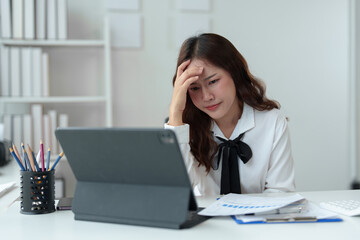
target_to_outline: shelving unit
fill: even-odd
[[[76,103],[97,102],[106,102],[106,97],[104,96],[92,96],[86,97],[88,96],[82,97],[77,96],[57,97],[51,96],[49,97],[2,97],[1,101],[5,103]]]
[[[113,124],[112,97],[111,67],[111,53],[110,36],[109,21],[106,16],[104,19],[104,38],[99,40],[22,40],[4,39],[0,40],[0,45],[8,46],[27,47],[72,47],[76,48],[91,47],[98,47],[103,48],[104,56],[104,94],[99,96],[60,96],[38,97],[14,97],[0,96],[0,114],[7,114],[6,105],[15,103],[18,104],[24,104],[39,103],[43,104],[52,103],[105,103],[106,121],[106,127],[111,127]]]
[[[21,46],[59,46],[80,47],[101,47],[105,46],[105,41],[103,40],[18,40],[14,39],[14,40],[5,39],[0,42],[2,45]]]

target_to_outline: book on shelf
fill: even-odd
[[[43,139],[44,147],[44,151],[47,152],[47,150],[52,144],[51,145],[52,136],[51,138],[52,132],[50,120],[50,118],[48,114],[44,114],[43,117],[43,127],[44,131],[42,141]]]
[[[33,104],[31,107],[31,112],[33,123],[32,122],[33,130],[33,143],[34,149],[39,149],[40,144],[39,140],[43,138],[43,106],[40,104]]]
[[[33,96],[37,97],[41,97],[42,95],[42,68],[42,52],[41,48],[35,47],[33,48],[32,49],[32,72],[33,92]]]
[[[9,65],[10,59],[10,55],[9,48],[5,46],[2,46],[1,48],[0,46],[1,56],[0,70],[1,74],[0,78],[1,82],[0,88],[1,86],[1,96],[10,96],[10,63]]]
[[[61,128],[68,127],[69,125],[69,118],[67,114],[59,114],[59,127],[63,127]],[[61,151],[63,151],[60,144],[58,144],[58,147],[59,151],[63,152]]]
[[[23,139],[23,128],[22,115],[14,115],[13,118],[13,145],[14,143],[17,147],[20,146]]]
[[[11,96],[13,97],[17,97],[21,96],[21,79],[20,81],[21,76],[20,73],[21,65],[20,48],[16,47],[11,47],[10,50],[10,82]]]
[[[24,4],[23,0],[12,0],[12,37],[15,39],[23,39],[24,35]]]
[[[50,86],[49,65],[49,55],[46,53],[42,53],[42,64],[41,68],[42,74],[41,79],[42,79],[41,83],[42,87],[42,96],[44,96],[46,97],[50,95],[49,92],[50,92],[49,88],[50,88],[49,84]]]
[[[57,0],[48,0],[47,3],[47,38],[50,39],[57,39],[58,35],[57,14]]]
[[[27,39],[34,39],[35,37],[35,0],[24,0],[24,38]]]
[[[29,146],[33,146],[33,141],[32,136],[33,138],[32,123],[32,118],[30,114],[24,114],[23,117],[23,140],[24,144],[28,144]]]
[[[21,60],[22,64],[21,65],[21,74],[22,92],[22,96],[27,97],[33,96],[33,91],[32,86],[33,88],[32,73],[32,49],[29,47],[25,47],[21,48]]]
[[[59,127],[68,127],[69,125],[69,119],[68,114],[59,114]]]
[[[67,1],[65,0],[57,0],[57,13],[58,20],[57,18],[58,32],[58,38],[64,40],[62,39],[67,39]]]
[[[52,133],[51,136],[51,144],[50,149],[51,147],[52,152],[57,153],[58,151],[58,143],[57,139],[55,135],[55,129],[57,128],[58,124],[57,115],[58,115],[56,110],[49,110],[48,113],[50,120],[50,128]]]
[[[36,0],[36,12],[35,16],[36,20],[36,28],[35,26],[36,32],[36,39],[46,39],[46,14],[47,10],[46,5],[46,0]]]
[[[12,38],[12,34],[11,15],[11,1],[9,0],[0,0],[0,21],[1,27],[1,37],[5,39],[9,39]]]

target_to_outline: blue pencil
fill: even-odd
[[[62,158],[64,154],[65,153],[61,152],[55,162],[49,170],[50,171],[55,168],[61,158]]]
[[[23,149],[23,156],[24,160],[26,163],[28,167],[27,169],[28,171],[32,171],[32,169],[31,164],[26,152],[25,153],[25,149]]]
[[[37,161],[35,156],[33,152],[32,151],[32,155],[34,159],[35,166],[37,170],[37,172],[40,172],[40,168]]]
[[[27,164],[25,162],[23,163],[20,155],[14,143],[13,145],[13,149],[16,155],[20,161],[20,162],[26,169],[26,165],[23,164]]]
[[[20,161],[14,152],[14,150],[10,147],[9,149],[14,159],[16,160],[22,171],[26,171],[24,167],[21,163]]]
[[[30,161],[25,150],[24,145],[25,144],[21,143],[21,147],[23,151],[23,157],[25,164],[26,162],[27,170],[29,171],[33,170],[32,169]]]
[[[46,168],[49,172],[50,162],[50,152],[51,154],[50,148],[48,148],[47,159]]]

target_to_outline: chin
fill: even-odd
[[[223,116],[223,114],[219,113],[212,112],[208,113],[210,112],[206,112],[207,115],[214,120],[218,120],[222,118]]]

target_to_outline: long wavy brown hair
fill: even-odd
[[[250,72],[246,61],[244,58],[229,40],[219,35],[210,33],[206,33],[198,36],[191,37],[184,42],[181,47],[177,63],[177,67],[186,60],[193,59],[203,60],[213,65],[221,68],[227,71],[231,76],[235,84],[237,97],[241,106],[245,103],[260,111],[269,110],[280,107],[279,103],[275,101],[267,99],[265,95],[265,86],[262,81],[254,77]],[[208,173],[213,166],[213,159],[218,149],[213,137],[211,130],[212,126],[212,120],[207,114],[200,110],[193,104],[189,94],[187,94],[186,106],[183,115],[183,122],[189,124],[190,128],[190,142],[191,152],[200,165],[204,165]],[[173,85],[176,79],[176,70],[173,79]]]

